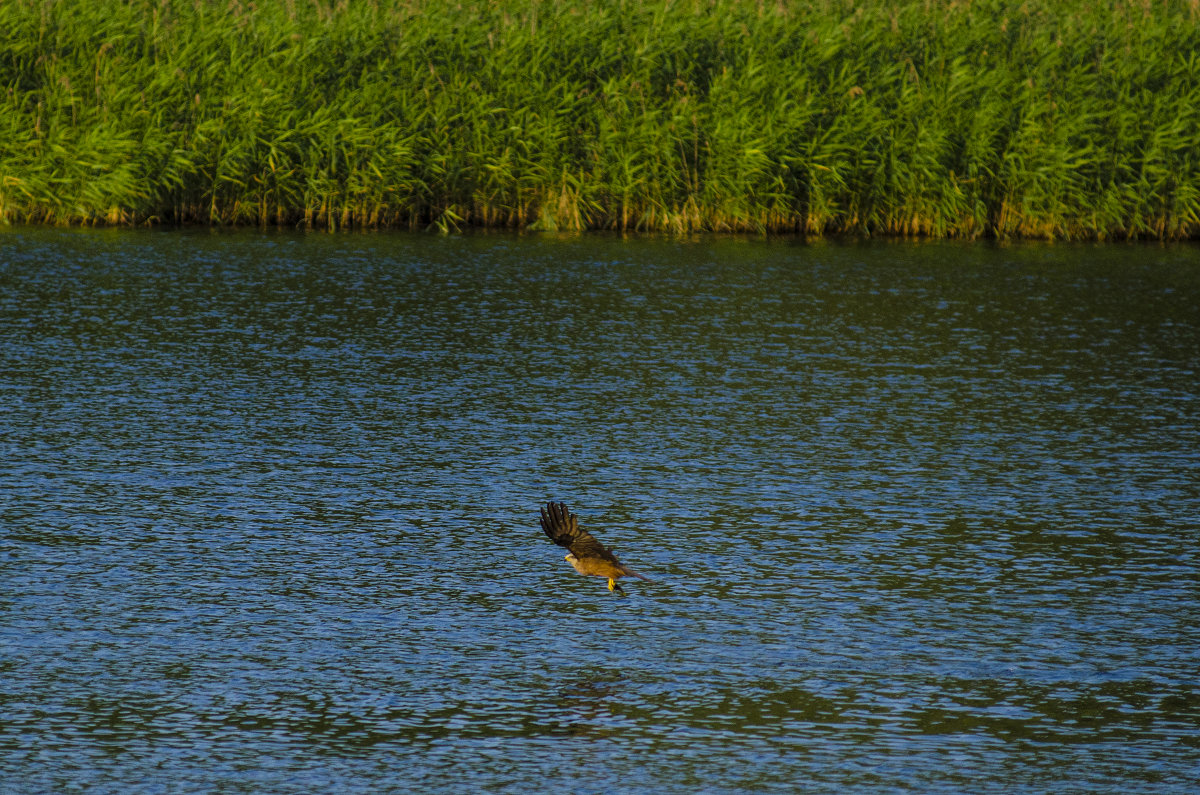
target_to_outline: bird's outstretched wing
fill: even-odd
[[[579,526],[577,517],[569,512],[565,503],[550,502],[541,511],[541,525],[547,536],[555,543],[566,548],[578,559],[597,558],[620,565],[613,553],[590,534]]]

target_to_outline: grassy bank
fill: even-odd
[[[964,0],[815,0],[812,4],[747,0],[503,0],[462,4],[393,0],[8,0],[0,5],[0,216],[10,221],[448,227],[471,225],[667,230],[749,230],[981,236],[1181,238],[1200,236],[1200,2],[1196,0]]]

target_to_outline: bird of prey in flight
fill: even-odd
[[[619,577],[630,576],[645,580],[649,578],[628,568],[619,562],[612,551],[579,526],[577,517],[570,513],[564,503],[549,502],[540,512],[542,529],[553,542],[568,549],[570,553],[564,557],[581,575],[607,577],[609,590],[625,595],[624,591],[617,582]]]

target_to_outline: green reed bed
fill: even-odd
[[[8,0],[0,5],[0,218],[21,222],[273,224],[333,227],[486,225],[553,229],[740,230],[952,236],[1117,237],[1200,237],[1200,0],[984,0],[980,2],[679,0],[433,2],[381,0]]]

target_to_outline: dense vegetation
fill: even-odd
[[[0,219],[39,222],[174,222],[442,227],[475,225],[668,230],[782,230],[892,234],[1171,238],[1200,236],[1200,0],[658,0],[499,0],[453,3],[431,0],[6,0],[0,4]]]

